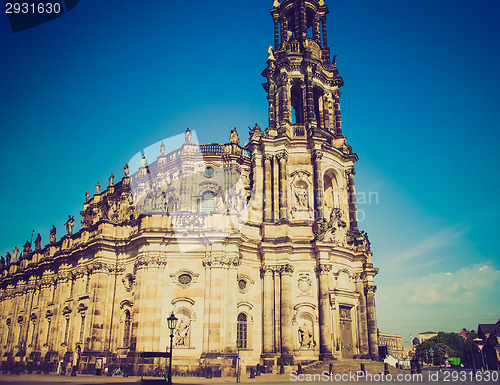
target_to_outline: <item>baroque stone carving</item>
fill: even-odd
[[[345,245],[347,241],[346,236],[347,230],[347,226],[346,222],[342,218],[342,211],[338,208],[334,208],[331,213],[329,221],[317,222],[313,228],[313,231],[315,235],[315,240],[327,242],[331,242],[337,245]]]
[[[316,266],[315,269],[316,274],[326,274],[332,271],[333,266],[330,264],[320,264]]]
[[[312,325],[308,324],[309,323],[305,323],[300,326],[299,327],[298,331],[299,337],[299,345],[301,349],[312,349],[316,346],[316,342],[314,340],[313,336]]]
[[[297,284],[301,295],[305,295],[310,296],[311,294],[312,286],[312,282],[310,278],[309,273],[300,273],[299,276]]]
[[[190,325],[186,320],[182,319],[181,319],[177,326],[177,327],[174,334],[174,345],[177,346],[189,346],[189,337]]]
[[[72,235],[73,231],[73,227],[75,222],[74,217],[75,216],[68,215],[68,219],[66,223],[65,222],[66,230],[68,235]]]
[[[312,219],[311,201],[310,197],[312,184],[310,178],[310,173],[306,171],[296,171],[291,174],[291,184],[290,182],[292,199],[291,219],[300,219],[307,220]]]
[[[237,258],[214,257],[208,257],[203,259],[202,263],[203,267],[208,268],[206,267],[215,268],[225,268],[236,267],[241,265],[241,259],[237,257]]]

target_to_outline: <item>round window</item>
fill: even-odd
[[[247,287],[247,281],[243,279],[240,279],[238,282],[239,289],[241,290],[245,290]]]
[[[192,279],[191,275],[187,274],[180,274],[178,278],[178,282],[183,285],[188,285],[192,280]]]
[[[214,168],[209,166],[207,168],[206,166],[204,173],[205,177],[209,177],[213,176],[214,172]]]

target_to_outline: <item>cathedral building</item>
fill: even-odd
[[[179,320],[173,338],[173,369],[193,372],[209,367],[228,375],[234,372],[238,354],[247,365],[293,365],[306,361],[378,356],[374,277],[379,270],[373,267],[368,236],[358,228],[354,164],[358,158],[347,143],[342,128],[339,100],[343,83],[327,42],[326,17],[329,11],[323,0],[275,0],[271,13],[274,24],[274,47],[269,47],[267,65],[263,72],[269,111],[268,127],[264,131],[256,124],[249,132],[249,143],[242,147],[235,128],[226,144],[196,144],[189,129],[185,131],[184,143],[176,150],[166,153],[164,144],[159,145],[154,159],[143,157],[137,171],[125,166],[123,177],[117,182],[112,174],[105,188],[97,184],[95,195],[87,194],[81,213],[81,230],[73,232],[74,218],[69,216],[65,235],[60,239],[54,226],[48,244],[42,246],[40,238],[0,260],[0,353],[3,370],[15,366],[41,371],[55,370],[57,365],[76,366],[77,371],[90,373],[103,366],[126,368],[129,373],[148,373],[165,364],[165,358],[141,358],[141,352],[163,352],[171,344],[166,320],[172,312]]]

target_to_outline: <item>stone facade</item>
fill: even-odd
[[[358,157],[343,137],[339,101],[342,78],[338,76],[335,57],[331,63],[326,33],[327,5],[318,0],[286,0],[271,9],[275,30],[275,45],[269,49],[269,58],[263,74],[269,103],[269,127],[263,132],[258,125],[250,129],[248,145],[240,146],[236,129],[231,132],[228,144],[194,144],[188,128],[183,146],[167,155],[163,143],[151,164],[143,154],[139,170],[129,175],[128,165],[117,184],[112,174],[106,189],[97,184],[95,195],[87,193],[81,216],[81,229],[73,234],[72,216],[65,225],[67,234],[58,240],[55,226],[46,245],[26,243],[22,256],[9,256],[0,264],[0,349],[3,367],[16,363],[42,370],[53,370],[60,361],[91,373],[101,357],[107,366],[121,366],[130,372],[151,371],[165,364],[165,359],[140,359],[139,352],[164,352],[170,341],[166,318],[173,312],[179,320],[174,336],[173,368],[192,372],[208,366],[228,374],[233,372],[238,353],[247,365],[288,365],[309,360],[378,356],[374,277],[378,270],[372,266],[372,255],[367,235],[358,228],[353,166]]]
[[[387,347],[387,353],[397,359],[400,360],[407,356],[404,349],[402,345],[402,338],[400,335],[396,335],[384,333],[379,333],[378,338],[378,342],[379,346],[383,346]]]

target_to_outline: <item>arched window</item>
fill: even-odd
[[[323,178],[324,186],[324,194],[325,206],[329,215],[330,211],[334,208],[339,208],[339,203],[338,186],[336,178],[332,170],[328,170],[324,175],[324,180]]]
[[[130,334],[131,318],[130,311],[127,309],[124,314],[124,322],[123,341],[123,346],[128,348],[130,339]]]
[[[204,212],[210,212],[214,210],[215,206],[215,197],[214,193],[210,191],[207,191],[203,193],[202,198],[202,202],[201,211]]]
[[[246,349],[248,345],[248,319],[246,314],[243,313],[239,313],[237,319],[237,347],[240,349]]]

